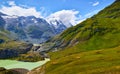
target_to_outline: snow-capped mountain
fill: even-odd
[[[59,20],[51,20],[53,21],[49,21],[49,22],[51,26],[54,30],[56,34],[58,34],[65,30],[66,29],[68,28]]]
[[[20,40],[22,40],[34,43],[41,43],[47,40],[55,35],[50,26],[49,23],[47,23],[44,19],[40,18],[37,18],[33,16],[30,16],[26,17],[22,16],[20,17],[12,17],[14,18],[10,17],[4,18],[4,19],[6,23],[5,29],[14,33],[17,34],[18,37],[16,37]]]
[[[0,13],[2,17],[5,22],[5,24],[4,28],[9,31],[16,36],[16,39],[25,41],[33,43],[41,43],[46,41],[52,37],[60,33],[66,29],[68,28],[59,20],[53,20],[49,21],[49,22],[42,18],[37,18],[33,16],[26,16],[28,17],[20,16],[14,16],[16,15],[12,16],[9,16],[2,13]]]

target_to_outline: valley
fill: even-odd
[[[74,26],[70,23],[68,21],[67,26],[64,21],[56,19],[55,16],[53,20],[47,20],[42,18],[38,18],[33,16],[26,16],[28,17],[20,16],[10,16],[6,14],[2,13],[0,13],[0,74],[120,74],[120,0],[115,0],[112,4],[106,7],[102,10],[96,14],[80,23]]]

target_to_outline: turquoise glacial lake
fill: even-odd
[[[35,62],[25,62],[12,60],[0,60],[0,67],[3,67],[7,69],[19,68],[23,68],[26,69],[31,70],[35,68],[43,65],[47,62],[51,60],[49,59],[44,59],[46,60]]]

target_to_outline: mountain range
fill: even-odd
[[[0,13],[1,24],[2,30],[3,28],[8,31],[12,34],[13,34],[14,38],[12,39],[19,40],[31,43],[42,43],[46,41],[52,37],[60,33],[66,29],[69,28],[63,23],[61,22],[63,21],[57,20],[53,20],[49,21],[49,22],[42,18],[37,18],[33,16],[23,17],[25,16],[10,16],[3,13]]]
[[[63,21],[57,20],[53,20],[49,21],[49,22],[42,18],[37,18],[33,16],[23,17],[25,16],[19,16],[13,15],[15,16],[10,16],[0,12],[0,59],[13,58],[14,56],[14,59],[25,61],[33,61],[43,60],[43,56],[44,57],[40,52],[33,51],[39,48],[39,47],[33,45],[36,44],[42,43],[48,40],[52,37],[60,33],[69,27],[67,27],[61,22]],[[32,56],[33,59],[29,59],[28,57],[25,56]],[[21,54],[25,54],[24,56]],[[36,57],[36,60],[35,59]]]

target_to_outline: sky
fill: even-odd
[[[13,16],[11,15],[24,16],[33,16],[41,18],[43,18],[49,21],[50,20],[51,20],[55,19],[60,20],[64,23],[68,24],[70,23],[74,25],[81,22],[86,19],[94,15],[107,6],[113,3],[116,0],[0,0],[0,12],[4,13],[8,15],[9,15]]]

